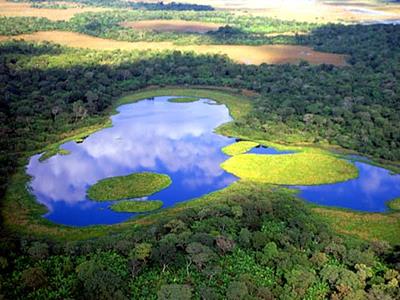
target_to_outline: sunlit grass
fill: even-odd
[[[110,207],[113,210],[119,212],[128,212],[135,213],[151,211],[156,210],[162,207],[163,203],[164,202],[156,200],[146,201],[125,200],[114,204]]]
[[[372,213],[356,212],[331,208],[313,208],[313,212],[321,217],[332,226],[334,230],[340,233],[356,236],[362,239],[371,241],[378,240],[383,240],[393,244],[400,244],[400,213]]]
[[[259,143],[248,141],[239,141],[241,142],[234,143],[223,148],[222,147],[222,152],[230,156],[232,156],[245,153],[252,149],[253,148],[258,146],[260,144]]]
[[[242,154],[234,156],[226,161],[221,165],[223,169],[243,179],[259,182],[266,183],[286,185],[312,185],[334,183],[349,180],[358,176],[357,168],[352,164],[344,160],[339,159],[332,156],[318,153],[309,153],[305,152],[301,153],[288,155],[270,155]]]
[[[136,173],[126,176],[121,176],[103,179],[89,188],[88,193],[89,198],[97,201],[118,200],[132,198],[137,198],[151,195],[169,186],[172,182],[168,175],[143,172],[145,173]]]

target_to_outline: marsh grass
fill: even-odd
[[[328,155],[317,153],[309,153],[305,152],[301,153],[288,155],[270,155],[242,154],[234,156],[221,164],[222,168],[240,178],[257,182],[285,185],[312,185],[333,183],[344,181],[358,177],[358,170],[354,165],[344,160]]]
[[[168,102],[177,103],[190,103],[195,102],[199,100],[199,98],[195,97],[173,97],[175,98],[170,98],[169,97]]]
[[[146,201],[125,200],[114,204],[110,207],[113,210],[119,212],[126,212],[137,213],[151,211],[156,210],[162,207],[163,203],[164,202],[156,200]]]
[[[118,200],[132,198],[137,198],[151,195],[169,186],[172,182],[168,175],[144,172],[145,173],[136,173],[126,176],[120,176],[103,179],[90,187],[87,193],[89,198],[97,201]]]
[[[383,240],[388,242],[391,244],[396,245],[400,244],[400,212],[392,213],[371,213],[357,212],[341,209],[320,207],[316,207],[311,210],[332,226],[334,230],[340,233],[359,237],[364,240],[373,241]]]
[[[397,198],[393,200],[388,202],[387,205],[392,211],[400,211],[400,198]]]
[[[254,142],[250,141],[241,141],[234,143],[223,148],[222,147],[222,152],[230,156],[232,156],[245,153],[252,149],[253,148],[259,146],[259,143]]]

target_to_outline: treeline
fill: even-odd
[[[212,6],[208,5],[186,3],[174,2],[164,3],[163,1],[157,2],[136,2],[132,1],[112,0],[66,0],[65,2],[69,2],[73,4],[81,4],[91,6],[95,6],[117,8],[127,8],[136,9],[168,11],[213,11],[214,9]],[[49,8],[59,8],[58,0],[15,0],[15,2],[29,2],[33,3],[32,7],[37,7],[39,8],[48,6],[40,6],[45,3],[52,5],[54,5]],[[51,3],[55,2],[55,4]]]
[[[64,21],[56,21],[58,22],[51,21],[46,18],[28,17],[4,17],[0,16],[0,35],[6,35],[11,36],[15,35],[31,33],[39,31],[47,31],[65,29],[66,27]]]
[[[171,3],[158,2],[154,3],[148,2],[130,2],[129,5],[132,8],[136,9],[155,10],[159,10],[163,11],[164,10],[185,11],[213,11],[214,9],[212,6],[208,5],[204,5],[185,3],[169,2]]]
[[[149,226],[131,229],[123,233],[88,241],[59,243],[43,240],[3,240],[0,249],[0,295],[6,299],[177,299],[184,300],[199,299],[398,299],[400,295],[398,284],[400,251],[382,242],[366,243],[350,238],[340,238],[313,215],[302,201],[294,197],[290,191],[273,187],[243,184],[235,186],[230,192],[216,197],[205,206],[200,205],[154,219]]]
[[[238,16],[225,12],[192,12],[135,10],[137,11],[112,11],[97,13],[90,12],[75,15],[70,21],[51,21],[43,18],[27,17],[23,18],[17,17],[1,18],[0,23],[5,25],[0,28],[0,34],[7,35],[26,33],[45,30],[63,30],[77,32],[110,39],[135,42],[140,41],[154,42],[159,41],[171,41],[177,44],[240,44],[255,45],[284,43],[289,44],[296,43],[296,32],[307,32],[319,25],[292,21],[283,21],[271,18],[263,17]],[[215,32],[201,33],[171,32],[162,32],[147,30],[137,30],[123,26],[122,22],[132,22],[145,20],[177,20],[192,21],[221,24],[221,28]]]

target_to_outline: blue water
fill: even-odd
[[[256,154],[262,154],[275,155],[286,154],[290,154],[295,153],[295,151],[283,150],[278,150],[270,147],[258,146],[259,147],[255,147],[248,151],[247,153]]]
[[[45,204],[48,210],[44,217],[56,223],[77,226],[120,223],[136,215],[135,214],[114,212],[108,208],[112,202],[95,202],[86,197],[87,189],[101,179],[145,171],[169,174],[173,183],[167,188],[143,200],[162,200],[165,207],[170,207],[180,202],[198,197],[229,185],[237,179],[220,168],[220,164],[228,158],[220,149],[236,141],[213,133],[216,127],[231,120],[228,110],[224,105],[218,105],[210,99],[204,99],[190,103],[172,103],[167,101],[168,97],[157,97],[153,100],[145,100],[137,103],[120,106],[117,114],[112,117],[113,127],[104,129],[91,135],[81,143],[69,142],[61,147],[71,151],[70,155],[57,155],[43,162],[39,162],[40,155],[32,156],[26,170],[32,177],[29,187],[40,203]],[[371,212],[383,212],[387,210],[386,202],[400,196],[400,175],[392,175],[388,170],[368,164],[367,160],[357,156],[348,159],[361,159],[354,163],[359,171],[359,177],[342,183],[314,186],[299,186],[291,187],[300,190],[300,197],[312,203]],[[255,147],[247,153],[289,155],[294,151],[279,151],[273,148]]]
[[[386,203],[391,200],[400,197],[400,175],[393,175],[388,170],[362,162],[354,162],[359,171],[359,177],[355,179],[340,183],[314,186],[300,186],[294,187],[300,190],[300,197],[315,204],[345,208],[361,211],[372,212],[384,212],[388,210]]]
[[[120,106],[117,114],[112,117],[113,127],[102,130],[91,135],[82,143],[68,142],[61,147],[70,150],[70,155],[57,155],[43,162],[39,161],[40,154],[31,158],[26,171],[33,177],[29,187],[39,202],[47,206],[48,212],[44,217],[56,223],[68,225],[81,226],[100,224],[112,224],[124,221],[136,214],[114,212],[109,209],[111,202],[95,202],[86,197],[87,189],[96,182],[107,177],[120,176],[145,171],[168,174],[172,180],[171,186],[149,197],[150,200],[162,200],[167,208],[179,202],[198,197],[210,192],[226,187],[237,179],[220,168],[220,164],[229,157],[221,152],[221,148],[232,143],[234,139],[223,137],[213,132],[216,127],[231,120],[228,109],[223,105],[216,105],[211,100],[205,99],[191,103],[171,103],[167,101],[168,97],[158,97],[153,100],[147,100],[132,104]]]

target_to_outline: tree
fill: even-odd
[[[226,298],[232,300],[238,300],[247,299],[245,298],[249,295],[248,290],[248,289],[245,283],[241,282],[234,281],[229,284],[226,295]]]
[[[75,102],[74,101],[72,108],[74,116],[75,122],[79,119],[83,119],[86,117],[87,113],[87,111],[83,104],[84,103],[80,100]]]
[[[177,300],[175,299],[184,300],[190,300],[192,296],[192,288],[188,285],[170,284],[168,285],[163,285],[157,294],[159,300]]]

